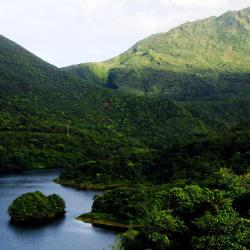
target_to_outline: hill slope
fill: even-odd
[[[121,162],[122,157],[118,160],[113,158],[118,157],[114,155],[109,165],[104,161],[87,162],[74,168],[66,168],[60,178],[60,182],[66,184],[73,183],[77,184],[96,183],[101,184],[113,180],[116,184],[125,180],[135,183],[146,181],[152,182],[156,184],[164,184],[181,180],[181,182],[192,183],[208,184],[209,181],[213,181],[214,174],[222,167],[232,170],[237,174],[245,174],[250,172],[250,123],[241,124],[234,128],[226,131],[219,136],[212,137],[187,144],[180,143],[172,147],[168,147],[153,154],[148,153],[142,157],[130,157],[128,162],[123,162],[123,164],[117,164]],[[112,161],[116,162],[116,167],[112,166]],[[102,168],[97,166],[103,164]],[[130,168],[132,164],[135,168]]]
[[[219,17],[213,17],[192,23],[186,23],[166,33],[157,34],[139,42],[126,52],[115,58],[102,63],[77,65],[64,68],[64,70],[78,76],[95,84],[101,84],[108,87],[140,95],[145,94],[167,95],[171,98],[179,100],[191,100],[240,97],[245,98],[249,98],[250,86],[250,7],[241,11],[235,12],[228,12]]]
[[[1,74],[0,81],[0,87],[1,93],[6,95],[23,94],[34,91],[42,91],[47,88],[53,88],[54,90],[67,82],[72,81],[73,77],[69,77],[63,72],[58,70],[56,67],[45,62],[17,44],[1,35],[0,36],[0,70]]]
[[[205,122],[198,118],[185,108],[166,99],[147,98],[132,96],[90,85],[75,77],[69,75],[57,68],[43,61],[13,42],[2,36],[0,36],[0,43],[0,172],[26,168],[36,168],[70,166],[78,164],[89,159],[107,158],[111,155],[123,150],[133,151],[133,154],[147,152],[151,148],[161,147],[164,143],[173,144],[181,140],[188,141],[197,137],[217,132],[215,126],[206,126]],[[227,121],[221,120],[223,127],[227,125]]]
[[[20,46],[0,35],[0,172],[28,168],[61,167],[71,167],[90,160],[99,160],[115,166],[117,161],[124,162],[120,164],[130,164],[130,160],[147,156],[153,150],[176,144],[184,144],[217,134],[238,123],[249,121],[250,113],[247,84],[247,74],[237,72],[238,81],[234,88],[229,87],[228,83],[219,83],[231,91],[227,92],[217,92],[224,97],[211,101],[200,101],[200,97],[209,96],[208,92],[214,94],[210,87],[216,83],[208,81],[206,85],[201,79],[206,78],[205,73],[197,78],[197,82],[193,83],[194,76],[190,75],[193,84],[187,84],[187,78],[188,70],[184,70],[185,64],[175,67],[175,72],[171,67],[174,84],[172,95],[169,88],[162,92],[166,79],[166,74],[171,74],[164,69],[169,63],[155,65],[148,54],[142,54],[153,44],[150,40],[160,40],[155,36],[141,42],[124,54],[119,57],[102,64],[90,64],[81,66],[88,70],[88,77],[81,76],[82,71],[75,75],[57,68],[43,61]],[[140,86],[146,87],[149,83],[157,94],[159,85],[162,93],[161,97],[157,95],[139,96],[101,87],[106,84],[111,88],[126,88],[134,93],[142,91]],[[169,54],[163,51],[165,47],[156,42],[155,53],[161,54],[168,58]],[[174,99],[189,100],[185,102],[169,101],[169,97]],[[131,79],[130,85],[122,80],[122,76],[127,80]],[[159,75],[157,66],[164,72]],[[232,74],[226,74],[225,78],[231,78]],[[225,101],[226,96],[235,97]],[[177,81],[177,76],[181,78],[183,82]],[[168,33],[159,36],[168,37]],[[164,80],[164,84],[158,79]],[[104,77],[107,81],[103,82]]]

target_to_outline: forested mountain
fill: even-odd
[[[141,41],[136,44],[126,52],[108,61],[100,63],[93,63],[77,65],[64,68],[64,70],[80,77],[94,84],[102,85],[107,87],[141,95],[167,95],[169,98],[179,100],[199,100],[203,99],[212,100],[220,98],[249,98],[250,88],[250,8],[235,12],[228,12],[219,17],[211,17],[207,19],[194,22],[189,22],[171,30],[169,32],[153,35]]]
[[[122,234],[114,249],[130,250],[145,249],[176,249],[218,250],[249,249],[249,210],[250,117],[250,8],[237,12],[229,12],[219,17],[212,17],[205,20],[185,24],[166,33],[154,35],[138,43],[122,55],[102,63],[90,63],[60,69],[45,62],[20,46],[0,35],[0,174],[27,169],[53,168],[58,167],[63,168],[62,174],[55,180],[60,184],[81,189],[90,189],[109,190],[100,195],[95,196],[91,213],[81,215],[78,220],[101,225],[116,226],[129,229],[126,233]]]
[[[57,68],[43,61],[13,42],[2,36],[0,40],[0,88],[1,92],[0,109],[0,172],[26,168],[36,168],[69,166],[76,165],[89,159],[107,158],[123,149],[140,154],[154,148],[162,147],[165,143],[172,144],[181,141],[186,141],[218,131],[218,127],[208,124],[183,106],[173,103],[167,99],[147,98],[118,93],[112,90],[100,88],[84,82],[79,78],[71,76]],[[222,127],[227,126],[227,120],[221,119],[219,123]]]
[[[239,12],[227,13],[221,17],[184,25],[165,34],[155,35],[139,43],[121,56],[100,64],[88,64],[73,68],[78,74],[72,74],[71,70],[62,70],[45,62],[15,43],[2,36],[0,38],[0,172],[26,168],[63,167],[71,167],[90,160],[112,161],[115,165],[117,155],[129,162],[129,158],[146,156],[156,149],[177,144],[187,144],[192,141],[198,141],[202,138],[213,136],[241,122],[248,122],[250,114],[249,101],[249,84],[247,72],[248,46],[249,42],[246,38],[248,34],[249,9]],[[220,65],[219,54],[232,42],[232,37],[236,37],[240,30],[242,44],[235,40],[236,59],[227,64],[228,72]],[[134,95],[134,93],[142,90],[142,82],[144,87],[149,83],[155,91],[160,86],[162,95]],[[207,39],[210,33],[211,43],[216,32],[217,36],[215,43],[219,46],[210,46]],[[225,79],[235,79],[234,83],[221,81],[217,76],[223,74]],[[117,87],[130,89],[133,94],[115,90]],[[216,93],[210,90],[212,85],[225,90]],[[203,80],[209,76],[218,79],[218,83]],[[174,84],[170,89],[165,83],[170,84],[170,70]],[[194,46],[190,45],[191,36],[194,44],[196,40],[200,42]],[[122,74],[129,81],[129,85],[121,79]],[[80,68],[87,69],[88,77]],[[183,76],[182,83],[175,78]],[[111,88],[102,88],[106,83]],[[207,59],[202,56],[207,51]],[[196,54],[198,48],[203,51]],[[234,27],[239,22],[239,29]],[[129,79],[136,83],[136,88]],[[219,35],[223,30],[224,26],[224,35]],[[164,74],[158,74],[160,69]],[[107,77],[107,83],[102,81]],[[167,90],[162,92],[162,86]],[[209,44],[211,52],[207,49]],[[223,26],[217,27],[219,23]]]

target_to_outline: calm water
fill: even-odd
[[[74,219],[77,216],[85,212],[89,212],[92,204],[92,199],[96,192],[86,191],[77,191],[73,189],[63,187],[52,182],[53,179],[58,176],[59,171],[53,170],[54,171],[48,170],[44,171],[33,171],[18,175],[11,175],[0,177],[0,250],[101,250],[108,247],[115,239],[115,234],[111,231],[94,227],[90,224],[79,222]],[[38,191],[37,190],[44,192],[47,195],[54,193],[58,194],[65,199],[67,212],[65,218],[47,225],[36,228],[24,228],[16,227],[10,224],[7,212],[7,208],[16,197],[26,192]]]

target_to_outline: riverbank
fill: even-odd
[[[90,182],[78,183],[72,180],[68,181],[60,179],[61,178],[57,178],[53,181],[57,184],[59,184],[63,186],[68,187],[74,188],[78,190],[82,190],[99,191],[103,191],[115,189],[121,187],[128,187],[132,185],[129,183],[94,183]]]
[[[133,223],[130,221],[122,221],[120,220],[116,217],[112,215],[103,213],[85,213],[87,214],[83,214],[76,218],[76,220],[81,221],[86,223],[90,223],[96,226],[108,228],[121,231],[125,231],[129,229],[129,228],[138,229],[143,227],[143,225],[135,223]]]
[[[128,221],[122,220],[114,215],[109,213],[104,213],[100,211],[101,212],[93,212],[85,213],[75,218],[77,220],[85,223],[89,223],[95,226],[104,228],[109,229],[115,231],[125,231],[131,228],[135,229],[139,229],[143,227],[143,225],[137,223],[132,221]],[[131,186],[138,187],[138,183],[137,185],[126,182],[122,183],[90,183],[92,182],[77,183],[74,181],[66,181],[59,178],[57,178],[53,181],[56,183],[66,187],[70,187],[79,190],[92,190],[99,191],[116,190],[122,188],[131,188],[133,187]]]

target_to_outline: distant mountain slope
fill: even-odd
[[[0,103],[2,112],[9,112],[13,115],[21,116],[24,115],[31,116],[35,115],[44,120],[55,119],[55,121],[74,121],[76,124],[95,129],[99,126],[114,126],[121,131],[133,131],[135,128],[134,134],[145,132],[143,127],[147,130],[152,130],[153,127],[163,129],[163,124],[168,123],[170,119],[187,119],[188,122],[192,120],[191,114],[183,108],[166,99],[160,100],[151,98],[147,99],[114,92],[113,90],[99,88],[85,83],[77,78],[71,76],[57,68],[43,61],[15,43],[1,36],[0,41],[0,53],[1,57],[0,64],[0,81],[1,99]],[[8,126],[15,127],[14,121],[10,121]],[[34,124],[29,124],[33,127]]]
[[[6,94],[11,95],[24,93],[28,93],[34,91],[42,91],[46,89],[50,88],[51,90],[60,89],[62,85],[66,85],[72,82],[78,82],[74,77],[70,77],[64,72],[63,72],[54,66],[49,64],[31,53],[14,42],[1,35],[0,36],[0,70],[1,74],[0,79],[0,92]],[[84,83],[82,80],[81,82],[83,85]]]
[[[178,100],[189,100],[239,97],[248,98],[250,91],[250,7],[241,11],[235,12],[228,12],[219,17],[213,17],[192,23],[186,23],[166,33],[157,34],[139,42],[126,52],[115,58],[105,62],[96,64],[85,64],[72,66],[64,68],[64,70],[78,76],[95,84],[101,84],[108,87],[138,94],[162,94]]]

